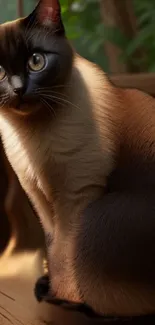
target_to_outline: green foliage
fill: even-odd
[[[155,71],[155,17],[155,0],[130,0],[134,6],[135,14],[137,18],[137,28],[138,32],[135,39],[127,39],[123,33],[115,28],[105,28],[101,20],[101,17],[99,5],[99,1],[95,0],[85,0],[85,5],[82,5],[83,1],[70,1],[71,3],[75,2],[81,4],[81,10],[75,12],[68,7],[68,0],[61,0],[64,7],[64,20],[68,31],[68,35],[72,40],[78,51],[80,53],[87,58],[98,63],[103,67],[105,71],[108,71],[108,60],[105,55],[103,49],[105,41],[108,40],[122,49],[123,54],[120,58],[120,60],[128,61],[141,68],[141,66],[147,71],[151,72]],[[134,58],[134,52],[139,49],[141,49],[142,56]]]
[[[155,0],[133,0],[135,10],[136,18],[137,16],[138,33],[136,37],[133,41],[129,42],[127,50],[127,55],[130,56],[140,47],[143,51],[144,55],[142,61],[138,64],[143,64],[143,66],[145,66],[146,71],[151,72],[155,72]]]
[[[79,0],[75,1],[69,0],[60,0],[62,9],[63,19],[68,36],[79,53],[83,56],[92,61],[96,62],[102,66],[106,71],[108,66],[108,62],[106,57],[104,53],[103,44],[104,27],[101,21],[99,3],[99,1],[95,0],[85,0],[83,1]],[[0,17],[1,23],[5,21],[11,20],[17,18],[17,1],[9,0],[7,2],[7,6],[4,6],[4,0],[0,0],[0,4],[1,10]],[[24,8],[26,14],[32,10],[32,8],[37,1],[33,0],[24,0]]]
[[[4,23],[3,22],[11,20],[16,18],[16,2],[10,0],[8,4],[7,2],[7,6],[6,3],[3,1],[5,0],[0,0],[0,9],[1,7],[0,14],[0,23]]]
[[[108,61],[105,55],[103,46],[104,42],[103,38],[104,36],[104,27],[102,23],[100,9],[99,5],[99,1],[95,0],[75,1],[61,0],[63,18],[68,36],[74,45],[78,53],[79,53],[86,58],[92,61],[96,62],[100,65],[106,70],[108,70]]]
[[[63,19],[68,36],[78,52],[83,56],[90,60],[99,63],[105,71],[109,71],[108,60],[104,52],[104,43],[108,40],[122,49],[123,54],[120,59],[126,61],[135,63],[139,66],[145,67],[145,71],[155,71],[155,31],[154,33],[155,25],[155,0],[129,0],[133,3],[138,25],[138,32],[134,40],[127,39],[120,30],[113,28],[106,28],[102,22],[100,8],[100,0],[60,0],[62,8]],[[4,0],[0,0],[0,6],[1,10],[0,15],[1,22],[14,19],[17,17],[17,1],[8,0],[6,5]],[[26,15],[31,11],[36,1],[34,0],[24,0],[24,7]],[[136,59],[133,55],[137,49],[141,48],[144,55],[140,58]]]

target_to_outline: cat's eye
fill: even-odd
[[[39,53],[34,53],[30,58],[28,62],[28,66],[30,70],[36,72],[40,71],[45,67],[46,61],[45,56]]]
[[[1,81],[5,78],[6,74],[6,73],[3,67],[0,65],[0,81]]]

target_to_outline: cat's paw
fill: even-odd
[[[84,303],[78,303],[70,301],[57,298],[53,296],[48,295],[45,299],[46,302],[50,304],[60,306],[60,307],[68,310],[82,313],[89,317],[99,317],[93,310],[93,309],[86,304]]]
[[[35,285],[34,292],[36,298],[38,302],[40,302],[46,300],[47,295],[48,297],[49,291],[49,278],[48,274],[43,276],[38,279]]]

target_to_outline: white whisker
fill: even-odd
[[[67,95],[60,92],[55,91],[51,90],[44,90],[44,92],[42,87],[42,90],[36,90],[35,92],[36,94],[51,95],[51,96],[54,95],[62,96],[60,97],[63,98],[66,99],[64,98],[68,99],[68,96]]]
[[[44,97],[49,99],[52,100],[56,100],[62,103],[64,103],[72,106],[73,107],[74,107],[79,110],[80,108],[80,107],[70,101],[65,99],[61,97],[57,97],[57,96],[51,94],[51,95],[52,96],[48,95],[42,93],[42,97],[43,95]]]
[[[43,102],[50,112],[51,113],[55,114],[53,115],[56,116],[55,112],[53,108],[44,98],[40,96],[41,101]]]

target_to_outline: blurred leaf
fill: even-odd
[[[139,33],[135,39],[130,42],[126,51],[126,52],[128,55],[129,56],[133,53],[140,47],[144,45],[142,44],[145,44],[145,42],[150,41],[150,26],[147,26],[147,27],[143,29],[143,32],[139,32]]]

